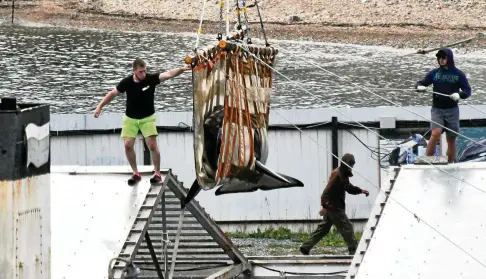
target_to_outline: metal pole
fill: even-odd
[[[168,234],[166,233],[163,234],[163,239],[165,240],[163,246],[164,251],[163,249],[164,257],[164,273],[167,278],[168,276],[168,259],[167,255],[168,247]]]
[[[146,231],[145,234],[145,238],[147,245],[148,248],[151,255],[151,257],[155,266],[159,279],[164,279],[160,266],[158,262],[157,257],[152,244],[148,231]]]
[[[162,211],[162,242],[163,246],[164,266],[164,272],[166,277],[168,277],[168,259],[167,255],[168,245],[168,237],[166,221],[167,220],[166,207],[166,192],[164,191],[162,198],[162,203],[161,207]]]
[[[335,156],[337,156],[332,158],[333,160],[332,170],[331,171],[337,168],[339,163],[338,158],[335,157],[340,157],[338,155],[338,122],[337,117],[332,117],[332,135],[331,133],[332,141],[332,152]]]
[[[14,21],[14,14],[15,0],[12,0],[12,9],[11,22],[13,25]]]
[[[186,208],[182,208],[180,212],[178,227],[177,234],[175,240],[175,244],[174,246],[172,255],[170,272],[168,278],[171,279],[173,278],[173,276],[175,268],[177,252],[180,238],[181,231],[183,226],[184,215],[185,211]]]
[[[229,27],[230,11],[230,5],[229,0],[228,0],[226,4],[227,4],[226,7],[226,38],[229,38],[229,34],[230,30]]]

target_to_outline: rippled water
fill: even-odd
[[[189,34],[136,33],[49,28],[0,25],[0,73],[1,79],[0,96],[15,96],[22,102],[42,102],[50,104],[52,113],[81,113],[92,112],[99,101],[126,75],[130,74],[131,63],[135,57],[141,57],[149,63],[149,71],[182,66],[184,57],[194,48],[195,38]],[[392,104],[360,88],[359,86],[382,88],[372,92],[402,105],[430,105],[431,98],[429,94],[419,94],[413,91],[395,90],[383,90],[383,88],[408,89],[430,69],[437,65],[433,54],[404,56],[408,51],[385,48],[292,41],[270,41],[281,49],[276,64],[275,88],[272,100],[272,108],[311,108],[348,105],[352,107],[373,106],[388,106]],[[186,74],[168,82],[157,89],[156,106],[158,111],[186,111],[192,109],[192,101],[190,75]],[[470,103],[475,104],[486,103],[486,54],[457,54],[457,64],[468,76],[474,91]],[[123,112],[125,99],[123,93],[104,108],[104,112]],[[354,85],[324,71],[330,71],[351,81]],[[201,45],[207,44],[214,36],[202,38]]]

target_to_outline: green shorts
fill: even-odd
[[[156,118],[155,114],[142,119],[135,119],[128,117],[125,115],[123,119],[122,125],[121,138],[136,138],[140,130],[145,138],[150,136],[154,136],[158,135],[156,124]]]

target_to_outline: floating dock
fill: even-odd
[[[240,276],[251,276],[255,278],[280,278],[282,272],[291,275],[314,273],[328,274],[342,277],[349,267],[352,256],[319,256],[245,257],[195,200],[186,206],[186,210],[181,210],[181,201],[188,192],[169,169],[162,170],[163,182],[159,185],[151,185],[148,180],[152,173],[151,167],[144,167],[140,169],[143,179],[137,186],[128,186],[126,181],[131,174],[129,167],[123,166],[86,167],[70,166],[53,166],[51,170],[52,216],[52,278],[58,279],[97,278],[108,278],[108,268],[111,259],[120,258],[133,262],[141,270],[137,278],[236,278]],[[125,262],[115,260],[111,267],[114,272],[114,278],[121,279]]]
[[[463,278],[483,278],[486,271],[486,228],[484,224],[486,208],[486,162],[480,162],[433,166],[427,165],[407,165],[395,170],[396,176],[391,179],[377,198],[372,214],[364,231],[357,251],[350,267],[347,279],[432,278],[450,279]]]

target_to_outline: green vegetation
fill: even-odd
[[[270,228],[263,231],[259,229],[255,232],[248,233],[240,232],[231,233],[231,232],[226,233],[227,236],[231,238],[257,238],[264,239],[262,238],[271,239],[282,240],[286,239],[298,242],[302,242],[310,238],[310,233],[300,232],[296,233],[292,232],[288,229],[283,227],[279,227],[277,228]],[[341,235],[333,228],[329,234],[317,244],[322,247],[345,247],[346,245]],[[356,239],[359,241],[361,234],[360,232],[356,232],[355,235]]]

